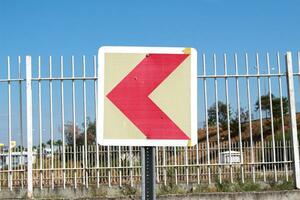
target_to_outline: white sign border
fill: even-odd
[[[98,78],[97,76],[98,88],[97,100],[96,135],[97,143],[101,145],[128,146],[191,146],[197,144],[197,91],[197,53],[196,49],[192,48],[184,47],[146,47],[124,46],[104,46],[99,49],[98,54]],[[163,140],[135,139],[104,139],[103,135],[104,125],[104,100],[105,96],[104,91],[104,79],[105,53],[153,53],[176,54],[184,54],[186,49],[190,49],[191,61],[191,140],[169,140],[171,139]]]

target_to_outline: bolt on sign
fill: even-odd
[[[196,144],[197,140],[197,53],[195,49],[189,48],[149,47],[100,47],[98,54],[98,96],[97,139],[99,144],[106,145],[147,146],[184,146]]]

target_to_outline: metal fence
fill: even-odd
[[[242,144],[243,150],[243,165],[241,165],[239,150],[239,143],[233,143],[231,146],[231,153],[235,155],[231,164],[229,160],[228,143],[223,143],[219,146],[215,143],[210,143],[210,165],[207,164],[208,157],[207,156],[208,149],[205,143],[201,143],[193,147],[162,147],[156,148],[156,178],[157,182],[166,185],[170,183],[175,184],[198,184],[202,183],[217,182],[256,181],[270,181],[277,180],[287,181],[291,179],[292,173],[292,148],[290,142],[286,142],[285,146],[282,142],[276,142],[276,156],[277,161],[273,163],[272,144],[269,140],[262,145],[260,142],[251,147],[247,141]],[[141,175],[140,148],[136,147],[106,146],[98,146],[99,163],[99,167],[96,167],[96,145],[88,145],[86,153],[85,148],[83,145],[76,147],[77,164],[75,169],[73,159],[74,152],[72,146],[65,146],[65,168],[62,168],[63,164],[63,157],[62,146],[55,146],[54,154],[48,153],[39,154],[38,150],[33,152],[33,186],[41,188],[70,187],[84,187],[105,185],[109,186],[113,185],[117,185],[121,186],[125,185],[136,186],[140,184]],[[3,165],[0,178],[1,187],[21,188],[25,186],[27,181],[26,163],[20,163],[19,159],[19,149],[12,149],[12,171],[7,170]],[[253,163],[251,160],[251,153],[253,149],[255,159]],[[8,175],[11,175],[12,184],[10,186]],[[287,161],[284,160],[284,152],[287,152]],[[6,155],[8,158],[8,153],[1,152],[1,156]],[[262,147],[264,147],[264,154],[262,154]],[[265,161],[261,162],[264,155]],[[275,174],[274,168],[278,169]],[[218,154],[219,149],[222,153]],[[243,175],[244,179],[240,180]]]
[[[296,100],[299,96],[299,87],[292,81],[300,75],[300,53],[297,60],[298,73],[293,73],[292,56],[289,52],[287,55],[276,54],[271,57],[268,53],[262,58],[257,54],[251,57],[246,54],[240,59],[235,53],[230,60],[225,53],[220,59],[214,54],[210,56],[203,54],[198,69],[198,116],[199,120],[198,145],[191,147],[156,147],[156,181],[164,184],[173,183],[202,183],[246,181],[275,181],[296,179],[296,188],[300,187],[298,142],[297,137],[297,121]],[[28,55],[25,62],[20,56],[17,60],[8,57],[6,63],[0,63],[6,73],[0,76],[0,89],[2,97],[0,109],[0,113],[8,113],[0,118],[2,124],[8,124],[3,128],[8,132],[0,139],[6,141],[0,149],[0,188],[16,188],[27,187],[30,197],[33,187],[63,187],[84,187],[116,184],[133,186],[139,184],[141,172],[140,165],[140,147],[95,146],[95,128],[97,100],[97,75],[97,61],[95,55],[89,60],[84,56],[77,60],[72,56],[69,63],[63,56],[56,60],[50,57],[45,60],[40,57],[32,60]],[[23,70],[26,69],[25,78]]]

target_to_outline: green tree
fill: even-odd
[[[65,127],[66,143],[69,145],[73,145],[73,139],[75,134],[76,140],[76,145],[84,145],[85,143],[85,132],[83,127],[83,129],[79,128],[76,124],[75,128],[75,132],[74,129],[73,123],[68,123],[64,125],[66,126]],[[96,140],[96,128],[95,121],[93,122],[89,120],[91,119],[87,119],[87,144],[89,145],[94,144],[96,143],[95,138]],[[84,127],[84,124],[83,125]]]
[[[90,144],[95,144],[96,142],[96,123],[95,121],[93,122],[88,119],[87,138],[87,142],[90,146]]]
[[[85,133],[84,128],[80,129],[76,124],[75,128],[75,132],[74,129],[73,123],[72,123],[68,122],[70,123],[65,124],[65,134],[66,144],[69,145],[70,145],[70,150],[73,149],[73,139],[75,134],[76,146],[85,144]],[[95,144],[96,142],[96,125],[95,121],[93,122],[88,119],[87,122],[87,127],[86,131],[87,135],[87,143],[88,145]],[[96,164],[94,159],[90,159],[89,161],[89,165],[92,166],[93,166]],[[67,160],[73,160],[73,154],[69,154],[71,155],[67,157]],[[106,153],[104,157],[108,156],[106,155]],[[84,127],[84,123],[83,126]]]
[[[221,101],[218,101],[218,115],[219,125],[223,130],[227,129],[228,118],[227,113],[227,105]],[[216,103],[213,103],[208,110],[208,123],[211,127],[212,126],[216,125],[217,120],[216,113]],[[228,107],[229,109],[229,120],[231,120],[232,113],[230,104]]]
[[[63,141],[59,139],[55,141],[54,140],[54,145],[58,147],[58,152],[61,152],[61,148],[63,144],[62,142]]]
[[[66,143],[69,145],[73,145],[74,139],[74,135],[75,137],[75,141],[77,145],[82,145],[81,138],[80,140],[81,129],[77,126],[79,125],[75,125],[75,130],[74,127],[73,122],[69,122],[65,124],[65,135]]]
[[[249,111],[244,109],[245,108],[240,108],[240,116],[241,132],[245,131],[246,125],[245,123],[249,121]],[[237,135],[239,132],[239,118],[238,118],[239,116],[237,111],[236,111],[234,116],[231,120],[230,126],[231,130],[231,132],[234,134],[232,135]]]
[[[51,140],[48,140],[47,143],[50,147],[51,145]]]
[[[60,140],[56,140],[54,143],[54,145],[59,146],[63,145],[62,144],[62,140],[58,139]]]
[[[271,93],[272,104],[272,108],[274,124],[275,129],[277,129],[279,127],[279,123],[281,118],[281,114],[286,115],[288,112],[288,101],[287,97],[282,97],[282,114],[281,111],[281,101],[280,97],[276,97],[272,94]],[[261,109],[267,113],[267,117],[270,117],[271,113],[270,102],[270,96],[268,95],[263,95],[260,97],[261,101]],[[257,100],[255,104],[256,111],[260,110],[259,109],[259,100]]]
[[[278,97],[276,97],[272,94],[271,93],[272,105],[273,117],[276,118],[280,118],[281,116],[281,111],[280,98]],[[261,98],[261,108],[262,110],[267,112],[268,116],[270,116],[270,110],[271,112],[270,103],[270,99],[269,95],[262,95]],[[283,115],[287,114],[288,112],[288,100],[286,97],[282,97],[282,101]],[[257,112],[259,109],[259,100],[257,100],[255,106]]]

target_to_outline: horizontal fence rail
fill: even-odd
[[[33,58],[30,66],[26,65],[22,56],[15,59],[8,57],[6,61],[0,64],[3,69],[0,74],[0,90],[3,97],[0,102],[0,118],[2,135],[0,143],[0,189],[26,188],[28,184],[28,162],[32,161],[32,187],[45,188],[70,187],[74,188],[105,185],[134,186],[140,184],[141,178],[140,147],[102,146],[96,145],[97,93],[97,80],[103,77],[97,77],[97,56],[75,58],[75,56],[54,58],[50,56],[45,59],[41,57]],[[262,56],[258,54],[252,55],[245,54],[241,56],[224,54],[220,56],[202,54],[199,59],[198,74],[198,145],[191,147],[157,147],[155,156],[156,162],[156,181],[165,185],[169,183],[182,184],[207,184],[229,182],[261,181],[265,182],[297,180],[294,169],[295,163],[294,152],[298,150],[298,145],[294,149],[300,115],[297,111],[298,106],[300,81],[300,53],[291,68],[294,72],[286,70],[287,62],[281,54],[267,54]],[[32,128],[28,129],[28,100],[27,84],[30,84],[32,92]],[[294,100],[289,93],[287,77],[294,79]],[[28,161],[28,133],[32,135],[32,155]],[[29,66],[33,74],[29,78],[25,76]],[[295,120],[290,117],[290,112],[295,113]]]

